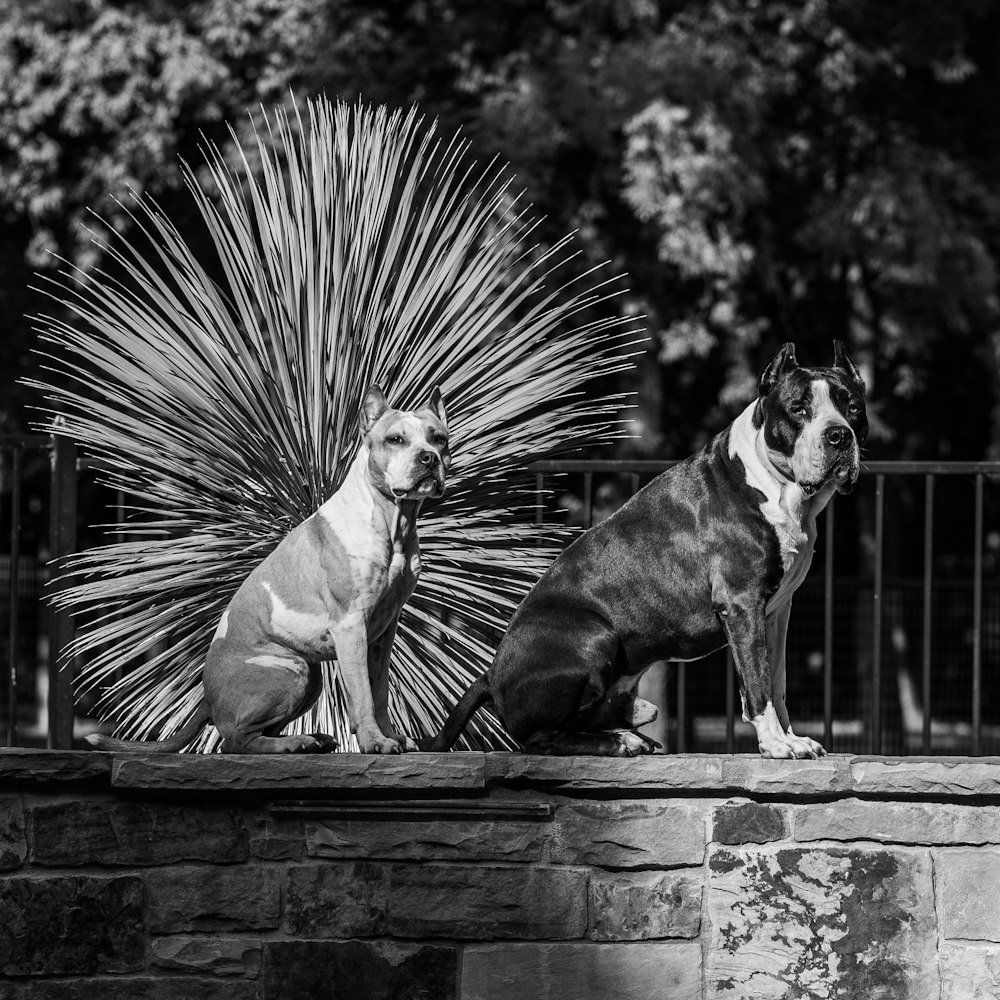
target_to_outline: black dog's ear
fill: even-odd
[[[768,394],[779,379],[788,372],[798,367],[795,355],[795,347],[793,343],[789,342],[784,344],[762,373],[759,384],[759,395],[764,396]]]
[[[843,343],[839,340],[833,340],[834,352],[834,367],[846,371],[853,381],[860,387],[862,394],[866,394],[866,386],[859,370],[850,357]]]
[[[438,418],[445,427],[446,431],[448,425],[446,410],[444,405],[440,387],[435,386],[430,396],[427,406]]]
[[[372,385],[367,391],[361,406],[359,414],[359,428],[362,436],[366,436],[378,420],[389,408],[385,395],[378,385]]]

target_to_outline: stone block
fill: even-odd
[[[1000,996],[1000,948],[988,946],[944,944],[940,950],[941,974],[941,1000],[998,1000]]]
[[[245,938],[208,935],[176,935],[153,939],[151,943],[151,965],[162,969],[255,979],[259,976],[261,961],[261,941]]]
[[[783,811],[776,806],[753,802],[737,802],[720,805],[714,809],[711,839],[720,844],[734,845],[745,843],[764,843],[785,839],[788,835],[788,826]]]
[[[855,792],[880,794],[887,797],[903,795],[947,795],[951,796],[1000,795],[1000,758],[899,757],[893,758],[859,756],[851,759],[852,788]]]
[[[306,842],[306,822],[300,818],[284,816],[279,817],[267,812],[252,812],[244,816],[244,824],[247,830],[249,854],[253,858],[272,861],[285,860],[303,860],[307,857]]]
[[[0,871],[18,868],[23,864],[27,855],[27,845],[23,810],[20,795],[5,795],[0,797]]]
[[[610,872],[593,871],[590,878],[590,938],[601,941],[615,941],[697,937],[701,922],[702,888],[701,874],[683,874],[676,872]]]
[[[16,748],[0,748],[0,786],[85,782],[107,785],[111,769],[111,755],[84,751],[60,751],[44,749]]]
[[[127,976],[56,980],[40,980],[23,983],[17,1000],[258,1000],[258,985],[255,981],[186,976]]]
[[[586,998],[609,1000],[693,1000],[701,997],[701,948],[695,942],[640,942],[629,944],[602,944],[591,942],[527,943],[466,946],[463,957],[461,1000],[582,1000]]]
[[[615,800],[611,801],[581,801],[557,807],[551,857],[556,863],[587,864],[603,867],[664,867],[702,864],[705,853],[707,818],[713,805],[708,800],[687,802],[669,801]]]
[[[722,788],[745,793],[766,793],[788,797],[849,792],[851,788],[850,756],[833,754],[819,759],[787,760],[764,759],[758,754],[729,755],[722,758]]]
[[[458,953],[456,947],[392,942],[265,941],[260,996],[261,1000],[365,1000],[456,1000]]]
[[[130,802],[97,797],[90,797],[31,806],[31,858],[37,864],[52,866],[100,865],[159,865],[187,861],[229,862],[246,860],[248,856],[247,835],[233,810],[196,805]]]
[[[980,848],[975,850],[947,849],[936,850],[934,855],[937,874],[942,931],[946,938],[1000,942],[1000,850]]]
[[[283,927],[290,935],[306,938],[342,937],[366,937],[384,933],[386,927],[389,878],[387,868],[378,864],[358,862],[338,864],[312,864],[292,867],[289,871],[285,896]]]
[[[179,866],[154,870],[143,875],[148,897],[148,919],[151,930],[158,933],[276,928],[279,924],[280,898],[283,875],[280,870],[257,865],[227,867],[199,866]]]
[[[541,861],[551,824],[528,820],[447,818],[398,822],[331,819],[307,821],[305,828],[307,853],[314,857],[417,860],[498,861]]]
[[[588,872],[578,869],[527,866],[499,867],[483,865],[392,865],[390,869],[388,933],[402,937],[446,937],[470,940],[498,938],[511,939],[570,939],[583,937],[587,927]]]
[[[792,808],[794,839],[800,842],[827,840],[853,841],[864,840],[903,844],[1000,844],[1000,807],[983,805],[977,806],[957,804],[846,799],[829,803],[798,806]]]
[[[124,972],[140,969],[143,965],[146,929],[143,918],[143,896],[140,879],[134,876],[103,877],[89,876],[42,876],[33,874],[0,878],[0,975],[27,976],[104,972]]]
[[[392,756],[335,753],[324,755],[199,755],[193,754],[115,755],[111,778],[114,788],[229,792],[273,790],[286,794],[297,791],[370,790],[408,794],[415,790],[480,791],[485,787],[485,761],[482,753],[416,753]]]
[[[706,949],[706,997],[710,1000],[747,996],[759,1000],[796,996],[835,997],[904,997],[908,1000],[937,1000],[939,984],[937,969],[937,936],[930,855],[925,851],[898,851],[842,848],[714,847],[709,856],[709,882],[706,888],[710,935]]]

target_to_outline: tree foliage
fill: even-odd
[[[958,0],[948,5],[896,0],[663,0],[248,0],[161,0],[154,4],[42,1],[9,6],[0,25],[0,198],[9,225],[0,261],[13,275],[45,244],[86,262],[89,245],[76,229],[89,203],[118,225],[107,196],[127,183],[166,198],[177,183],[177,153],[190,156],[200,127],[215,133],[221,119],[240,120],[245,107],[283,97],[287,88],[405,106],[414,101],[448,128],[461,126],[483,156],[495,152],[512,163],[530,198],[549,215],[542,233],[550,240],[576,228],[583,250],[579,267],[607,259],[630,276],[632,292],[620,309],[647,315],[651,333],[633,446],[654,453],[685,454],[750,396],[763,358],[785,339],[797,340],[802,358],[824,361],[833,337],[847,340],[861,360],[872,387],[873,449],[889,455],[980,458],[997,434],[997,265],[1000,245],[1000,120],[996,114],[1000,10],[986,0]]]

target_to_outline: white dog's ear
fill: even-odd
[[[436,385],[431,393],[427,407],[433,412],[447,429],[447,416],[441,392],[439,387]]]
[[[372,385],[368,390],[363,400],[359,415],[359,426],[362,436],[366,436],[378,420],[389,408],[387,401],[384,394],[378,385]]]

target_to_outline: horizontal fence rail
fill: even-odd
[[[896,625],[887,626],[886,596],[898,602],[918,588],[919,681],[913,686],[922,707],[917,732],[901,749],[927,753],[961,749],[976,756],[984,752],[984,631],[988,616],[991,644],[1000,630],[995,611],[1000,583],[994,560],[985,579],[984,544],[989,523],[991,540],[996,534],[995,519],[988,518],[1000,462],[866,462],[858,491],[851,498],[834,498],[821,518],[815,564],[800,593],[810,588],[821,618],[821,637],[813,643],[821,665],[815,735],[829,748],[883,753],[886,741],[887,684],[896,674],[887,664],[887,647],[898,641]],[[104,519],[81,509],[81,475],[93,467],[67,439],[46,434],[0,437],[0,560],[5,557],[7,576],[0,575],[0,598],[8,616],[0,642],[3,651],[4,743],[18,745],[22,737],[19,714],[32,699],[40,678],[47,681],[43,708],[48,720],[43,737],[50,748],[71,748],[74,738],[73,663],[61,659],[74,634],[70,615],[49,609],[35,598],[39,610],[35,626],[24,626],[26,566],[33,564],[50,593],[59,586],[58,561],[77,550],[79,524],[123,520],[124,498],[119,492],[102,500]],[[738,696],[732,659],[726,650],[709,690],[700,662],[664,664],[654,676],[653,698],[661,708],[655,736],[671,751],[753,749],[752,730],[737,721]],[[677,463],[673,461],[560,459],[535,462],[529,467],[535,478],[534,521],[540,525],[566,521],[564,495],[580,504],[575,524],[587,528],[616,505],[596,502],[602,484],[615,483],[619,501],[633,495],[648,481]],[[945,725],[934,713],[936,621],[952,613],[968,617],[968,663],[958,664],[970,705],[967,721]],[[886,493],[904,484],[910,501],[920,495],[919,540],[907,540],[905,555],[921,559],[918,579],[887,573],[886,544],[898,514]],[[852,671],[844,665],[843,594],[852,600],[847,627],[870,635],[869,649],[856,652],[866,676],[854,679],[863,691],[864,711],[847,712],[841,692]],[[934,565],[945,557],[939,539],[941,518],[969,533],[969,574],[944,578]],[[968,510],[940,500],[945,483],[971,482]],[[838,572],[839,564],[858,547],[861,534],[870,549],[864,571]],[[45,510],[30,524],[26,514],[26,482]],[[989,750],[1000,753],[1000,719],[989,727]],[[858,534],[858,493],[865,491],[866,528]],[[36,535],[34,551],[26,551],[23,534],[30,529]],[[892,740],[901,741],[899,721],[892,723]],[[789,678],[801,668],[789,658]],[[801,715],[790,703],[793,722]]]
[[[935,487],[939,476],[972,480],[972,589],[970,712],[968,750],[973,756],[983,753],[984,492],[986,483],[1000,481],[1000,462],[875,461],[863,463],[863,476],[874,481],[874,527],[872,543],[871,656],[869,738],[868,752],[883,753],[884,674],[886,478],[922,477],[924,513],[922,537],[921,669],[920,686],[922,711],[919,752],[932,753],[932,673],[935,534]],[[535,462],[531,467],[535,477],[535,521],[541,526],[549,515],[546,501],[553,477],[576,477],[581,487],[581,527],[588,528],[595,524],[595,482],[598,477],[613,477],[626,484],[625,496],[632,497],[643,483],[673,467],[679,461],[615,459],[611,460],[566,459]],[[824,524],[816,548],[822,551],[822,736],[825,747],[834,750],[834,645],[835,537],[838,501],[836,494],[821,517]],[[680,753],[689,749],[688,673],[697,663],[673,662],[667,667],[676,677],[672,725],[662,719],[657,734],[667,746],[673,732],[673,747]],[[736,722],[735,671],[731,653],[725,652],[725,750],[734,753]],[[663,716],[667,716],[672,694],[664,680],[652,694]],[[795,705],[789,708],[795,724]]]

